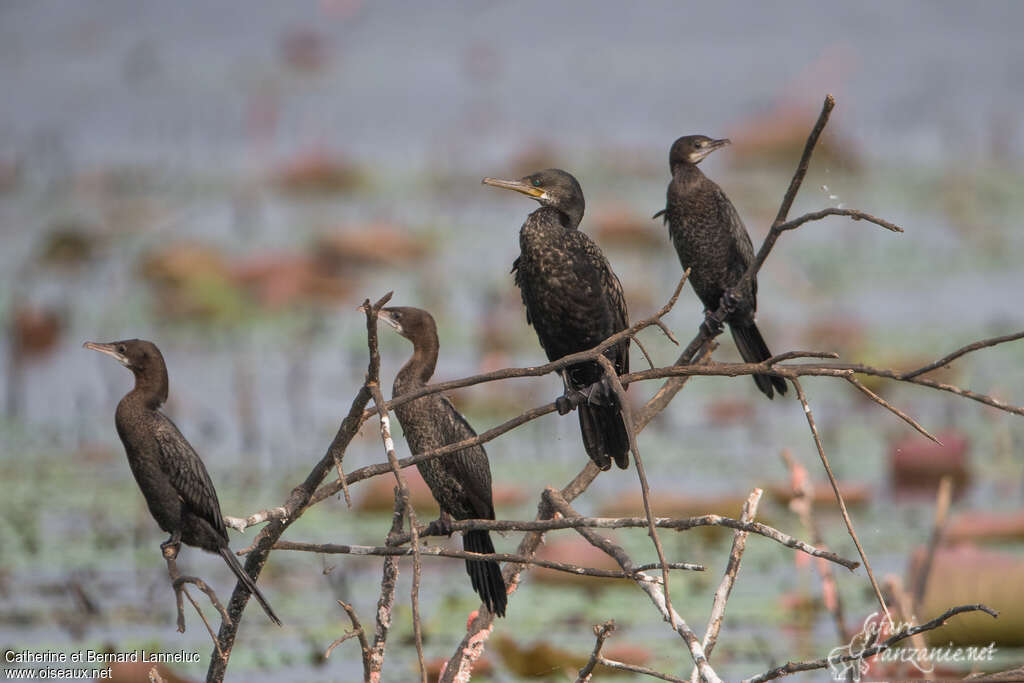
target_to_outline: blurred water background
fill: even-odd
[[[112,424],[115,404],[132,384],[125,369],[80,347],[84,340],[152,339],[170,366],[169,413],[207,462],[227,515],[242,515],[280,503],[322,455],[366,370],[365,326],[356,305],[394,289],[396,305],[421,305],[435,314],[442,339],[438,380],[544,360],[509,274],[529,200],[478,185],[482,176],[512,177],[553,165],[575,173],[588,199],[583,228],[601,244],[626,287],[632,318],[646,317],[665,302],[681,273],[662,226],[648,217],[663,206],[669,145],[683,133],[731,137],[735,145],[702,164],[735,202],[757,245],[768,228],[826,92],[839,102],[791,215],[828,206],[855,207],[900,224],[904,235],[836,217],[783,236],[760,275],[759,324],[772,349],[835,349],[847,360],[908,369],[979,338],[1021,329],[1024,106],[1023,6],[1012,2],[794,3],[440,2],[68,3],[8,0],[0,4],[0,302],[3,403],[0,518],[0,647],[198,650],[204,661],[178,672],[201,680],[211,647],[195,615],[179,636],[155,527],[132,480]],[[792,396],[769,403],[744,379],[695,379],[640,440],[662,509],[739,514],[739,502],[754,486],[786,485],[783,448],[820,473],[802,410]],[[381,561],[278,552],[260,581],[287,627],[281,632],[251,609],[232,657],[230,680],[357,680],[360,668],[354,641],[323,660],[322,650],[348,627],[335,598],[350,601],[371,624]],[[935,486],[908,497],[897,487],[888,462],[924,440],[838,379],[805,381],[835,472],[866,498],[852,513],[877,574],[905,575],[911,550],[929,535]],[[780,545],[752,537],[714,658],[719,673],[736,680],[790,659],[822,657],[838,642],[815,573]],[[511,652],[545,640],[580,657],[592,648],[591,625],[613,616],[621,627],[612,641],[633,645],[651,667],[688,676],[688,654],[633,586],[547,584],[528,575],[487,651],[495,681],[535,680]],[[1024,496],[1019,420],[947,394],[879,383],[871,385],[957,448],[952,469],[964,476],[954,514],[1019,515]],[[543,485],[563,486],[585,462],[575,419],[548,416],[487,445],[503,518],[532,518]],[[476,602],[460,566],[427,559],[422,595],[428,657],[449,657]],[[700,631],[729,549],[725,533],[664,535],[672,560],[706,562],[705,576],[677,576],[672,602]],[[560,382],[549,376],[459,391],[455,400],[479,432],[558,395]],[[292,540],[379,544],[391,520],[387,511],[351,511],[336,499],[313,509],[286,534]],[[1014,344],[973,354],[939,377],[1020,404],[1024,345]],[[385,679],[412,680],[408,567],[404,565]],[[633,471],[603,474],[576,506],[585,513],[605,512],[637,487]],[[874,606],[863,571],[838,575],[850,627],[856,629]],[[205,577],[226,598],[232,585],[220,560],[186,549],[182,566]],[[666,321],[685,344],[702,320],[697,297],[688,290]],[[815,508],[829,545],[850,558],[856,553],[828,499]],[[368,425],[346,454],[346,470],[384,458],[375,427]],[[976,588],[943,583],[920,622],[954,602],[977,602]],[[809,536],[783,503],[765,502],[762,518],[802,538]],[[385,387],[410,351],[405,341],[384,332]],[[641,336],[657,363],[668,364],[679,352],[654,331]],[[655,559],[642,531],[616,534],[641,563]],[[1021,542],[999,538],[995,549],[1020,576]],[[992,669],[1020,663],[1021,649],[1000,644]],[[356,501],[390,492],[354,486]],[[500,551],[512,552],[519,537],[496,538]],[[657,387],[633,386],[638,404]],[[737,358],[729,340],[716,357]]]

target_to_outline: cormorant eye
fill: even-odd
[[[535,187],[540,187],[542,182],[538,179],[533,179],[531,184]]]
[[[126,347],[123,345],[118,345],[117,349],[118,353],[124,354],[126,351]]]

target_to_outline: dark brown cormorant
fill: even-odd
[[[441,509],[441,518],[433,527],[444,530],[449,517],[459,520],[472,519],[494,519],[490,469],[487,455],[481,444],[416,465]],[[475,431],[444,394],[434,393],[395,407],[395,411],[412,454],[418,454],[476,436]],[[413,355],[397,374],[393,387],[393,397],[398,397],[426,385],[432,376],[437,362],[439,347],[435,321],[427,311],[410,307],[381,308],[378,316],[414,345]],[[474,589],[491,612],[500,617],[504,617],[507,601],[507,591],[498,564],[493,561],[466,560],[466,569]],[[495,550],[487,530],[471,530],[463,533],[463,548],[469,552],[493,554]]]
[[[705,176],[696,165],[709,154],[731,142],[727,139],[715,140],[702,135],[682,137],[675,141],[670,151],[670,166],[672,178],[667,190],[666,208],[653,217],[663,216],[682,267],[692,269],[688,280],[706,308],[706,322],[716,333],[721,331],[721,322],[710,315],[725,302],[727,313],[723,322],[728,322],[738,350],[745,362],[761,362],[772,356],[755,323],[757,282],[754,277],[741,292],[735,289],[755,257],[749,234],[733,205],[719,186]],[[773,398],[773,389],[781,395],[787,393],[784,378],[765,374],[754,374],[753,378],[758,388],[769,398]]]
[[[118,403],[115,415],[115,425],[126,452],[130,467],[152,515],[162,530],[172,535],[160,548],[176,553],[181,542],[221,556],[239,580],[254,595],[273,623],[281,623],[251,577],[246,573],[228,546],[228,538],[215,488],[201,459],[171,420],[157,409],[168,397],[168,375],[162,354],[154,344],[148,341],[134,339],[107,343],[85,342],[84,347],[111,356],[133,372],[136,386]]]
[[[622,286],[598,246],[578,228],[584,212],[584,197],[579,184],[571,174],[558,169],[547,169],[515,181],[483,178],[484,184],[520,192],[538,201],[542,206],[529,214],[520,231],[520,256],[514,263],[515,283],[519,286],[527,314],[527,323],[533,325],[549,361],[592,348],[629,325]],[[602,471],[610,468],[612,458],[621,469],[628,467],[629,436],[617,399],[607,384],[602,367],[596,361],[573,365],[562,373],[567,396],[559,401],[559,412],[565,414],[577,401],[582,437],[589,456]],[[629,372],[629,343],[628,339],[604,351],[620,375]]]

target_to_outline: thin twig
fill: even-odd
[[[900,378],[904,380],[909,380],[938,368],[945,366],[960,357],[973,351],[1024,338],[1024,331],[974,342],[963,347],[934,362],[908,372],[902,373]]]
[[[879,644],[869,647],[858,653],[840,656],[827,657],[811,661],[791,662],[754,677],[745,679],[743,683],[762,683],[794,673],[825,668],[836,664],[863,660],[881,653],[901,641],[917,634],[935,629],[943,625],[954,616],[964,612],[983,611],[996,619],[999,613],[983,604],[963,605],[951,608],[938,617],[919,626],[906,628],[895,634]]]
[[[606,667],[649,676],[674,683],[687,683],[686,679],[679,678],[639,665],[626,663],[608,659],[604,657],[598,657],[598,663]]]
[[[799,380],[793,378],[792,382],[797,392],[797,396],[803,407],[820,459],[828,477],[848,531],[857,549],[869,578],[870,582],[887,621],[891,621],[891,616],[887,607],[879,586],[855,530],[837,481],[824,450],[813,416],[812,412]]]
[[[761,535],[788,547],[843,566],[851,571],[860,566],[859,562],[844,558],[834,553],[817,548],[760,522],[747,522],[714,514],[693,517],[681,518],[654,518],[656,527],[680,531],[700,527],[719,526]],[[584,527],[611,529],[645,527],[649,524],[646,517],[608,518],[577,517],[569,518],[522,520],[452,520],[451,530],[463,532],[477,530],[504,532],[514,531],[537,532]],[[409,534],[402,534],[395,539],[396,544],[408,543],[410,538]],[[428,528],[423,526],[420,530],[422,537]]]
[[[589,683],[591,680],[591,675],[598,661],[601,649],[605,641],[615,631],[615,621],[611,619],[601,624],[593,626],[593,629],[596,639],[595,645],[588,661],[585,665],[578,673],[575,683]]]
[[[215,593],[211,587],[198,577],[180,574],[176,563],[177,549],[171,545],[163,549],[163,554],[176,598],[177,614],[177,630],[184,634],[186,630],[182,596],[186,596],[200,617],[212,639],[219,658],[224,659],[224,654],[216,634],[199,606],[186,589],[186,584],[192,584],[205,593],[220,614],[224,623],[230,623],[230,617]]]
[[[370,681],[370,667],[369,662],[370,648],[365,631],[359,618],[353,607],[349,604],[341,600],[337,600],[338,604],[343,608],[348,616],[352,626],[352,630],[348,631],[340,638],[334,641],[326,650],[324,655],[324,659],[328,659],[334,648],[352,637],[357,637],[360,644],[361,652],[361,656],[364,672],[364,683]]]
[[[683,638],[705,683],[720,683],[720,679],[708,662],[700,642],[681,616],[669,612],[670,608],[665,602],[664,593],[655,582],[637,581],[637,585],[645,592],[666,621],[673,625],[673,629]],[[631,559],[620,546],[586,528],[582,527],[576,531],[593,545],[612,557],[626,573],[632,573],[636,571]],[[544,495],[554,509],[567,518],[580,516],[556,490],[549,487],[545,489]]]
[[[499,553],[479,553],[436,546],[422,546],[418,552],[423,556],[512,563],[537,566],[576,575],[582,575],[603,578],[643,580],[661,583],[663,579],[640,574],[644,569],[661,568],[661,563],[637,567],[631,575],[618,570],[594,568],[515,554]],[[286,541],[279,541],[273,549],[326,554],[344,554],[348,555],[398,557],[413,555],[413,549],[398,547],[393,539],[392,545],[378,546],[336,544],[320,544]],[[669,569],[679,570],[704,571],[705,567],[701,564],[689,563],[666,563]]]
[[[625,391],[611,362],[605,355],[599,355],[598,359],[618,401],[622,418],[627,428],[630,449],[633,454],[637,473],[640,482],[643,505],[648,524],[648,534],[653,541],[662,570],[664,597],[670,619],[674,619],[674,611],[671,606],[668,568],[663,548],[654,523],[654,517],[650,502],[650,490],[644,466],[640,454],[630,406]],[[676,626],[674,621],[669,621],[674,630]]]
[[[724,618],[726,605],[739,570],[741,559],[745,548],[748,532],[737,530],[734,534],[732,547],[724,576],[715,594],[712,608],[707,627],[702,642],[705,654],[709,659],[715,646],[722,622]],[[755,487],[744,504],[741,515],[741,521],[748,523],[753,521],[764,490]],[[698,672],[695,667],[690,674],[690,683],[697,683]]]
[[[911,426],[920,433],[935,443],[941,446],[941,442],[910,416],[891,405],[881,397],[864,385],[852,375],[849,375],[844,378],[874,402],[884,407]]]

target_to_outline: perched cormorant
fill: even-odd
[[[733,205],[718,185],[706,177],[696,165],[709,154],[731,142],[727,139],[715,140],[702,135],[677,138],[670,151],[670,166],[672,177],[667,189],[666,208],[653,217],[663,216],[682,267],[691,269],[688,281],[696,292],[708,313],[717,311],[724,297],[728,312],[723,322],[728,322],[738,350],[745,362],[761,362],[772,356],[755,323],[757,282],[755,277],[739,292],[735,288],[754,259],[755,255],[749,234]],[[773,387],[781,395],[786,393],[786,384],[783,378],[766,374],[754,374],[753,378],[757,386],[769,399],[773,398]],[[708,324],[720,331],[720,321],[708,319]]]
[[[161,549],[176,551],[182,542],[221,556],[239,580],[257,600],[270,619],[277,624],[281,623],[251,577],[246,573],[228,546],[228,538],[215,488],[201,459],[171,420],[157,409],[168,397],[168,376],[164,360],[158,348],[149,341],[134,339],[107,343],[86,342],[83,347],[109,355],[133,372],[136,386],[118,403],[115,415],[115,425],[126,452],[130,467],[152,515],[162,530],[172,535],[161,545]]]
[[[520,192],[538,201],[542,206],[529,214],[520,231],[520,255],[513,264],[515,282],[520,289],[529,324],[533,325],[549,361],[592,348],[629,325],[622,286],[598,246],[578,228],[584,212],[584,197],[579,184],[571,174],[559,169],[546,169],[517,181],[483,178],[484,184]],[[567,394],[577,392],[579,418],[585,449],[596,465],[604,471],[610,468],[612,458],[621,469],[628,467],[629,435],[617,399],[608,386],[601,366],[594,361],[571,366],[563,374]],[[604,351],[620,375],[629,372],[629,343],[628,338]],[[569,410],[561,403],[558,411],[563,414]]]
[[[416,465],[441,509],[440,527],[444,528],[448,516],[457,520],[495,518],[492,500],[491,475],[487,454],[480,444]],[[395,411],[412,453],[417,454],[476,436],[475,431],[444,394],[434,393],[396,407]],[[426,385],[432,376],[438,359],[439,345],[434,319],[426,310],[409,307],[389,307],[380,310],[379,317],[413,343],[413,355],[397,374],[393,387],[393,397],[398,397]],[[507,591],[498,564],[493,561],[466,560],[466,569],[473,587],[490,612],[500,617],[504,617],[507,601]],[[471,530],[463,533],[463,548],[469,552],[493,554],[495,550],[487,530]]]

